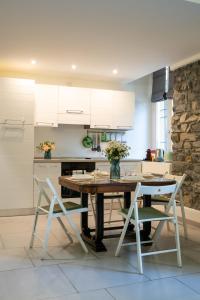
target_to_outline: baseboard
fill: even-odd
[[[0,217],[5,217],[20,216],[33,215],[35,213],[35,209],[33,208],[21,208],[19,209],[0,209]]]
[[[185,213],[187,222],[191,224],[191,225],[198,226],[199,226],[200,222],[200,210],[196,210],[191,208],[185,207]],[[180,206],[177,206],[177,214],[178,218],[181,218],[182,216],[181,210]],[[160,205],[155,205],[156,208],[161,209],[161,207],[164,207]]]

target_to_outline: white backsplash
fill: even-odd
[[[87,130],[82,127],[84,126],[68,125],[62,125],[57,128],[39,127],[35,128],[35,157],[42,157],[44,154],[37,150],[36,147],[39,143],[47,140],[55,142],[56,146],[56,150],[52,152],[52,157],[61,157],[59,156],[66,157],[104,157],[103,152],[91,151],[91,149],[84,148],[82,145],[82,140],[87,134]],[[101,143],[102,151],[106,143]]]

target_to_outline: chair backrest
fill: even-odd
[[[152,185],[145,185],[145,183],[141,184],[142,183],[138,183],[135,190],[133,202],[131,204],[128,214],[128,218],[130,218],[134,208],[134,213],[137,218],[138,214],[137,209],[138,207],[137,202],[138,198],[141,194],[146,195],[158,195],[171,194],[171,197],[169,201],[170,205],[171,205],[173,202],[175,206],[175,199],[178,189],[178,184],[173,184],[158,186],[154,185],[152,181]]]
[[[36,176],[34,176],[34,179],[39,189],[39,196],[38,205],[36,206],[40,206],[42,196],[44,196],[44,197],[50,206],[50,211],[51,209],[53,213],[54,204],[55,206],[56,202],[60,207],[62,209],[63,213],[67,214],[67,211],[65,207],[62,202],[62,201],[57,192],[54,186],[49,178],[46,178],[46,180],[41,180]],[[51,196],[48,195],[47,190],[47,189],[51,192]]]
[[[175,175],[166,173],[164,176],[164,178],[168,179],[172,179],[176,180],[176,181],[178,185],[178,191],[176,192],[179,192],[186,177],[186,176],[185,172],[183,175]]]
[[[47,182],[44,180],[39,179],[38,177],[34,175],[34,177],[33,177],[36,184],[38,188],[39,192],[38,206],[39,205],[40,205],[41,200],[42,196],[44,197],[48,204],[50,204],[51,200],[51,199],[46,190],[48,187]]]
[[[149,185],[142,184],[140,188],[140,192],[145,195],[158,195],[171,194],[175,192],[177,188],[177,184],[173,184],[158,186],[152,184],[151,186]]]

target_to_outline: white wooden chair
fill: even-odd
[[[72,243],[73,241],[61,219],[62,216],[64,216],[73,230],[84,251],[88,254],[88,249],[87,249],[78,229],[76,225],[72,220],[71,215],[88,211],[88,208],[83,207],[75,203],[69,201],[65,202],[62,201],[52,183],[48,177],[45,181],[39,180],[35,175],[34,178],[39,190],[39,194],[38,201],[35,214],[35,218],[33,228],[30,244],[30,248],[34,247],[33,246],[35,236],[42,241],[43,245],[44,251],[47,251],[48,247],[48,241],[52,223],[52,218],[56,218],[67,236]],[[36,229],[39,213],[45,213],[48,215],[47,224],[45,231],[45,236],[43,241],[36,232]],[[47,204],[46,206],[41,206],[42,197],[46,200]],[[47,190],[52,194],[51,199]]]
[[[118,222],[122,220],[117,220],[113,221],[111,220],[112,216],[113,207],[114,201],[118,202],[120,209],[122,209],[121,199],[123,199],[123,195],[120,193],[108,193],[104,194],[104,199],[109,199],[110,201],[109,213],[108,221],[103,222],[105,223],[109,223],[110,224],[112,222]],[[91,204],[92,212],[94,219],[95,224],[96,222],[96,214],[94,202],[95,202],[95,194],[90,194],[90,195],[89,199]]]
[[[160,254],[170,252],[177,252],[177,262],[179,267],[182,266],[180,245],[178,224],[176,212],[176,204],[175,197],[177,192],[178,186],[177,184],[170,185],[164,186],[157,186],[153,185],[149,186],[142,185],[138,182],[135,192],[133,201],[129,209],[122,209],[120,213],[126,219],[123,230],[120,237],[116,251],[115,256],[118,256],[122,246],[125,246],[135,244],[137,245],[137,256],[139,273],[143,274],[143,270],[142,259],[143,256]],[[175,226],[175,235],[176,247],[172,249],[161,250],[159,251],[154,251],[143,253],[141,251],[141,243],[153,242],[151,241],[140,241],[140,225],[145,222],[149,222],[151,221],[163,221],[172,221]],[[149,195],[157,195],[172,194],[168,205],[173,207],[173,214],[169,216],[168,214],[161,212],[155,208],[151,207],[138,208],[138,198],[140,194]],[[123,243],[124,238],[129,224],[130,221],[135,226],[136,238],[136,243]],[[159,234],[160,236],[160,229]]]
[[[179,205],[181,209],[182,219],[182,223],[184,231],[184,235],[186,239],[188,238],[188,234],[186,222],[185,211],[183,198],[182,191],[182,185],[186,177],[186,173],[181,176],[169,174],[165,173],[164,178],[169,179],[173,179],[177,181],[178,187],[177,195],[179,195],[179,198],[175,200],[178,207]],[[165,208],[165,212],[168,212],[166,211],[169,200],[170,200],[168,196],[160,195],[156,195],[158,196],[152,196],[151,203],[153,205],[163,205]],[[168,227],[169,229],[169,226]]]

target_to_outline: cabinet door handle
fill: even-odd
[[[84,111],[82,110],[66,110],[66,113],[75,114],[83,114]]]
[[[47,125],[54,126],[54,123],[52,122],[53,123],[49,122],[36,122],[37,125],[44,124],[42,125]]]
[[[110,128],[112,126],[108,125],[94,125],[94,127],[99,128]]]
[[[132,126],[117,126],[118,129],[127,129],[125,128],[129,129],[132,129]]]
[[[4,121],[0,123],[0,124],[4,125],[15,126],[24,126],[25,120],[23,119],[5,119]]]

